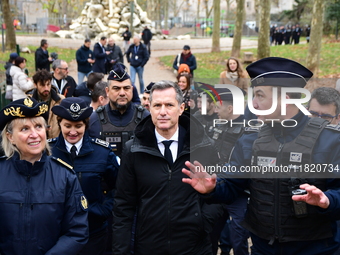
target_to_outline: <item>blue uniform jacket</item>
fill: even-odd
[[[76,55],[76,59],[78,66],[77,70],[79,71],[77,72],[88,73],[92,71],[92,63],[91,65],[88,61],[89,58],[93,59],[94,58],[92,50],[84,45],[83,45],[77,50]]]
[[[73,163],[69,152],[67,152],[64,138],[61,133],[58,138],[50,139],[50,144],[52,148],[52,155],[61,159],[72,166],[77,175],[82,188],[89,204],[89,223],[90,235],[105,228],[107,224],[106,219],[112,215],[113,201],[113,189],[114,189],[119,166],[117,162],[115,154],[111,150],[106,142],[89,137],[87,132],[85,132],[81,148]],[[105,196],[102,189],[102,180],[104,180],[107,187],[104,189],[109,192]]]
[[[86,205],[86,201],[76,176],[72,170],[67,168],[44,153],[41,159],[33,164],[20,159],[17,152],[13,157],[7,160],[4,156],[0,161],[0,253],[3,255],[21,255],[25,254],[44,255],[57,255],[61,254],[68,255],[76,255],[86,243],[88,239],[88,226]]]
[[[134,116],[135,110],[137,110],[135,106],[131,103],[128,107],[126,111],[122,114],[117,110],[111,110],[110,105],[111,104],[107,104],[105,107],[105,112],[106,110],[110,120],[110,122],[114,125],[119,127],[124,126],[125,126],[132,121],[132,119]],[[101,129],[102,131],[100,120],[98,114],[94,111],[90,117],[89,130],[89,132],[90,136],[95,137],[100,137],[101,135]],[[144,118],[151,114],[146,110],[144,110],[142,118]]]

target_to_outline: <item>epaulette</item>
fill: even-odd
[[[109,143],[103,140],[96,138],[92,138],[91,141],[104,147],[110,148],[109,147]]]
[[[48,143],[53,142],[55,142],[57,140],[57,136],[56,138],[52,138],[48,139],[47,140]]]
[[[324,128],[337,131],[340,131],[340,125],[338,124],[329,124]]]
[[[75,174],[75,171],[74,171],[72,166],[67,163],[59,158],[58,158],[51,156],[52,159],[58,162],[64,166],[68,169],[73,173]]]
[[[260,126],[258,127],[253,126],[251,127],[245,127],[244,130],[245,133],[250,133],[259,132],[261,128]]]

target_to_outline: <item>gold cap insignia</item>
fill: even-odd
[[[25,105],[30,108],[33,106],[33,102],[30,98],[26,98],[24,101],[24,105]]]
[[[38,116],[39,116],[47,112],[48,110],[48,106],[45,104],[39,106],[39,112],[35,115]]]
[[[86,196],[81,196],[81,205],[84,210],[87,210],[88,208],[88,203],[86,198],[84,197]]]
[[[4,109],[4,113],[7,117],[9,115],[17,117],[26,117],[25,114],[24,116],[22,111],[20,111],[20,107],[14,108],[12,105],[12,107]]]

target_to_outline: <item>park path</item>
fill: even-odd
[[[177,40],[173,39],[165,40],[151,40],[151,56],[144,69],[144,83],[146,87],[151,82],[162,80],[176,80],[173,71],[162,65],[159,61],[158,57],[172,55],[174,59],[176,55],[181,52],[184,45],[190,45],[192,53],[206,53],[211,52],[212,38],[200,38],[196,39]],[[26,36],[16,36],[17,43],[22,47],[30,45],[35,45],[38,47],[40,44],[40,40],[44,38],[47,39],[50,46],[54,46],[62,48],[67,48],[78,49],[83,44],[83,40],[78,40],[50,37]],[[221,50],[230,50],[232,46],[232,42],[233,38],[220,38],[220,46]],[[77,64],[74,59],[69,65],[69,75],[73,77],[77,82]],[[242,48],[252,48],[257,46],[257,40],[242,39]],[[117,41],[116,44],[122,47],[122,41]],[[124,61],[126,66],[129,67],[125,57]],[[137,77],[136,84],[138,89],[139,82]],[[95,42],[92,42],[92,48]],[[228,56],[224,57],[228,59]]]

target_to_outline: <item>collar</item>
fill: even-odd
[[[69,143],[66,139],[65,142],[66,148],[69,153],[70,151],[72,146],[75,145],[77,149],[77,153],[78,155],[82,146],[83,140],[83,138],[82,138],[75,144],[73,144]]]
[[[172,137],[169,139],[164,138],[164,137],[157,132],[156,127],[155,129],[155,133],[156,139],[158,144],[162,143],[164,141],[172,140],[178,142],[179,131],[179,127],[177,127],[177,129]]]

